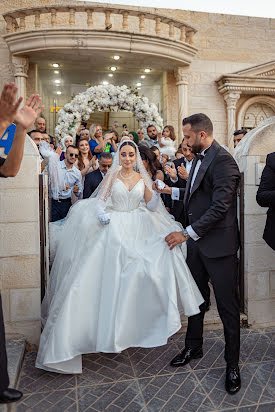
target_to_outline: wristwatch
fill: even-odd
[[[183,230],[183,234],[185,238],[189,239],[190,237],[190,236],[186,228]]]

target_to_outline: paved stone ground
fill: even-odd
[[[36,354],[31,352],[26,355],[18,386],[24,393],[23,400],[13,408],[16,412],[27,411],[63,411],[92,412],[101,411],[118,412],[122,411],[133,412],[140,412],[217,411],[275,412],[275,328],[264,329],[241,329],[242,340],[240,365],[242,378],[242,388],[236,396],[227,395],[224,389],[224,381],[225,363],[223,357],[224,344],[222,330],[205,331],[204,358],[195,361],[183,368],[171,368],[168,361],[183,347],[184,334],[180,333],[173,336],[167,345],[152,349],[134,348],[115,355],[101,354],[83,356],[83,374],[78,376],[54,374],[35,369],[34,365]]]

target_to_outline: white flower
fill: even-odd
[[[137,120],[140,122],[140,127],[146,128],[149,124],[154,124],[158,130],[163,128],[163,121],[159,115],[156,104],[149,104],[148,98],[137,95],[135,90],[129,88],[125,85],[121,86],[107,85],[101,85],[99,86],[93,86],[89,88],[84,92],[79,94],[69,103],[65,104],[63,108],[58,113],[58,123],[55,129],[55,134],[58,139],[67,134],[74,137],[82,120],[88,121],[91,113],[98,111],[119,111],[123,110],[132,111]]]

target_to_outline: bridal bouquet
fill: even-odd
[[[128,86],[101,85],[91,87],[74,97],[70,103],[65,104],[63,108],[58,113],[58,123],[55,129],[55,135],[59,140],[66,135],[75,136],[81,121],[87,121],[92,113],[100,111],[131,111],[139,123],[140,128],[146,129],[149,124],[155,125],[158,130],[163,129],[163,121],[158,112],[156,104],[149,104],[148,98],[143,96],[139,96],[137,90],[126,87]]]

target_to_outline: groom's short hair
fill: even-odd
[[[213,126],[212,122],[209,117],[202,113],[197,113],[183,119],[182,124],[183,126],[187,124],[190,124],[193,132],[197,132],[204,131],[208,134],[206,135],[212,136],[213,132]]]

